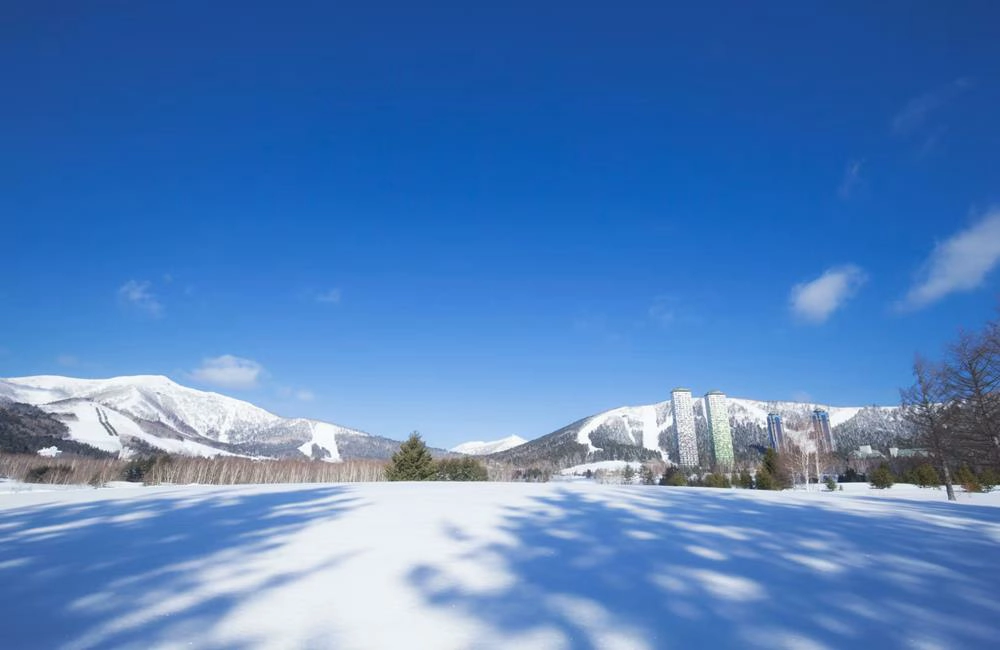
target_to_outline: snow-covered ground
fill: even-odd
[[[961,496],[958,504],[945,503],[943,491],[926,490],[765,493],[751,491],[582,484],[392,483],[314,486],[178,487],[36,491],[0,494],[0,646],[6,648],[183,647],[206,648],[628,648],[994,648],[1000,638],[1000,494]]]

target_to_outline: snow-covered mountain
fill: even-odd
[[[543,463],[563,467],[606,460],[624,460],[679,459],[671,403],[667,400],[656,404],[620,407],[579,420],[556,431],[513,448],[489,454],[491,459],[511,462],[522,466]],[[737,460],[753,458],[768,445],[767,416],[770,412],[781,413],[785,435],[794,441],[802,438],[811,427],[811,413],[817,407],[828,412],[837,451],[845,453],[867,443],[882,449],[891,445],[907,447],[912,435],[900,416],[898,407],[833,407],[808,403],[763,401],[729,397],[728,406]],[[694,398],[695,425],[702,466],[711,466],[709,437],[704,398]]]
[[[527,442],[527,440],[516,435],[513,435],[508,437],[494,441],[485,442],[481,441],[471,441],[460,444],[450,449],[451,452],[469,455],[485,455],[505,451],[523,444]]]
[[[332,461],[353,458],[386,458],[398,448],[399,442],[326,422],[301,418],[283,418],[249,403],[219,394],[184,387],[163,376],[130,376],[105,379],[79,379],[56,376],[34,376],[0,380],[0,397],[10,401],[32,404],[52,414],[68,426],[70,439],[112,452],[148,447],[174,453],[204,456],[228,454],[274,457],[308,457]]]

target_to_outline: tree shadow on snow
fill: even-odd
[[[137,493],[131,490],[98,500],[75,503],[65,501],[0,511],[0,611],[3,617],[0,645],[5,648],[38,648],[145,647],[172,639],[172,631],[207,630],[244,601],[247,595],[274,590],[345,559],[326,556],[282,564],[272,560],[290,536],[315,521],[329,519],[359,505],[344,486],[266,488],[262,491],[233,489],[149,488]]]
[[[993,648],[1000,637],[1000,605],[995,596],[1000,577],[1000,509],[867,499],[804,502],[684,488],[560,489],[555,496],[536,498],[530,508],[512,509],[505,516],[506,543],[481,543],[460,530],[443,531],[465,550],[459,559],[492,567],[505,579],[489,585],[471,583],[447,562],[417,566],[408,576],[411,583],[432,606],[455,609],[487,625],[500,638],[546,639],[540,644],[582,650],[594,648],[770,647],[774,648],[913,647]]]

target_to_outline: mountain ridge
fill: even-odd
[[[165,452],[200,456],[235,455],[274,458],[309,458],[332,462],[355,459],[387,459],[399,448],[399,441],[320,420],[279,416],[249,402],[214,392],[186,387],[163,375],[137,375],[88,380],[50,374],[0,379],[0,401],[22,402],[39,408],[66,425],[69,439],[107,452],[128,455],[132,448],[151,447]],[[432,449],[437,456],[458,453],[479,456],[485,460],[524,465],[548,463],[563,467],[604,460],[679,460],[670,399],[651,404],[617,407],[585,417],[530,441],[516,435],[494,441],[461,443],[448,451]],[[809,431],[811,410],[818,407],[827,411],[838,453],[845,454],[865,443],[881,448],[891,445],[904,446],[913,439],[896,406],[832,407],[811,402],[765,401],[742,398],[726,398],[737,461],[755,460],[768,444],[767,413],[780,412],[788,439],[798,440]],[[705,467],[712,466],[704,397],[692,398],[700,463]]]
[[[53,375],[38,375],[0,379],[0,394],[8,400],[34,405],[57,417],[69,427],[70,438],[108,452],[127,452],[131,443],[144,444],[166,452],[205,456],[232,454],[271,457],[307,457],[331,461],[359,458],[382,457],[400,442],[332,423],[304,418],[284,418],[248,402],[214,392],[189,388],[161,375],[135,375],[93,380]],[[352,450],[345,455],[340,452],[344,446]]]

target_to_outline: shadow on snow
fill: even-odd
[[[346,559],[325,557],[302,561],[293,570],[263,559],[280,548],[289,537],[315,520],[328,520],[359,504],[341,486],[304,489],[288,488],[259,492],[204,490],[151,489],[138,495],[131,491],[96,501],[55,503],[0,511],[0,610],[4,620],[1,645],[6,648],[148,647],[152,642],[170,640],[172,631],[206,630],[239,605],[248,592],[257,594],[280,587]]]
[[[583,650],[595,648],[767,647],[772,648],[907,647],[995,647],[1000,634],[997,588],[1000,582],[1000,509],[866,499],[806,503],[684,488],[609,488],[601,492],[567,489],[534,500],[531,508],[508,511],[503,528],[510,542],[476,543],[473,537],[454,527],[443,532],[464,548],[464,559],[495,567],[505,579],[498,585],[471,585],[446,564],[424,563],[410,571],[409,581],[432,606],[454,609],[485,624],[500,636],[549,634],[544,644]]]

